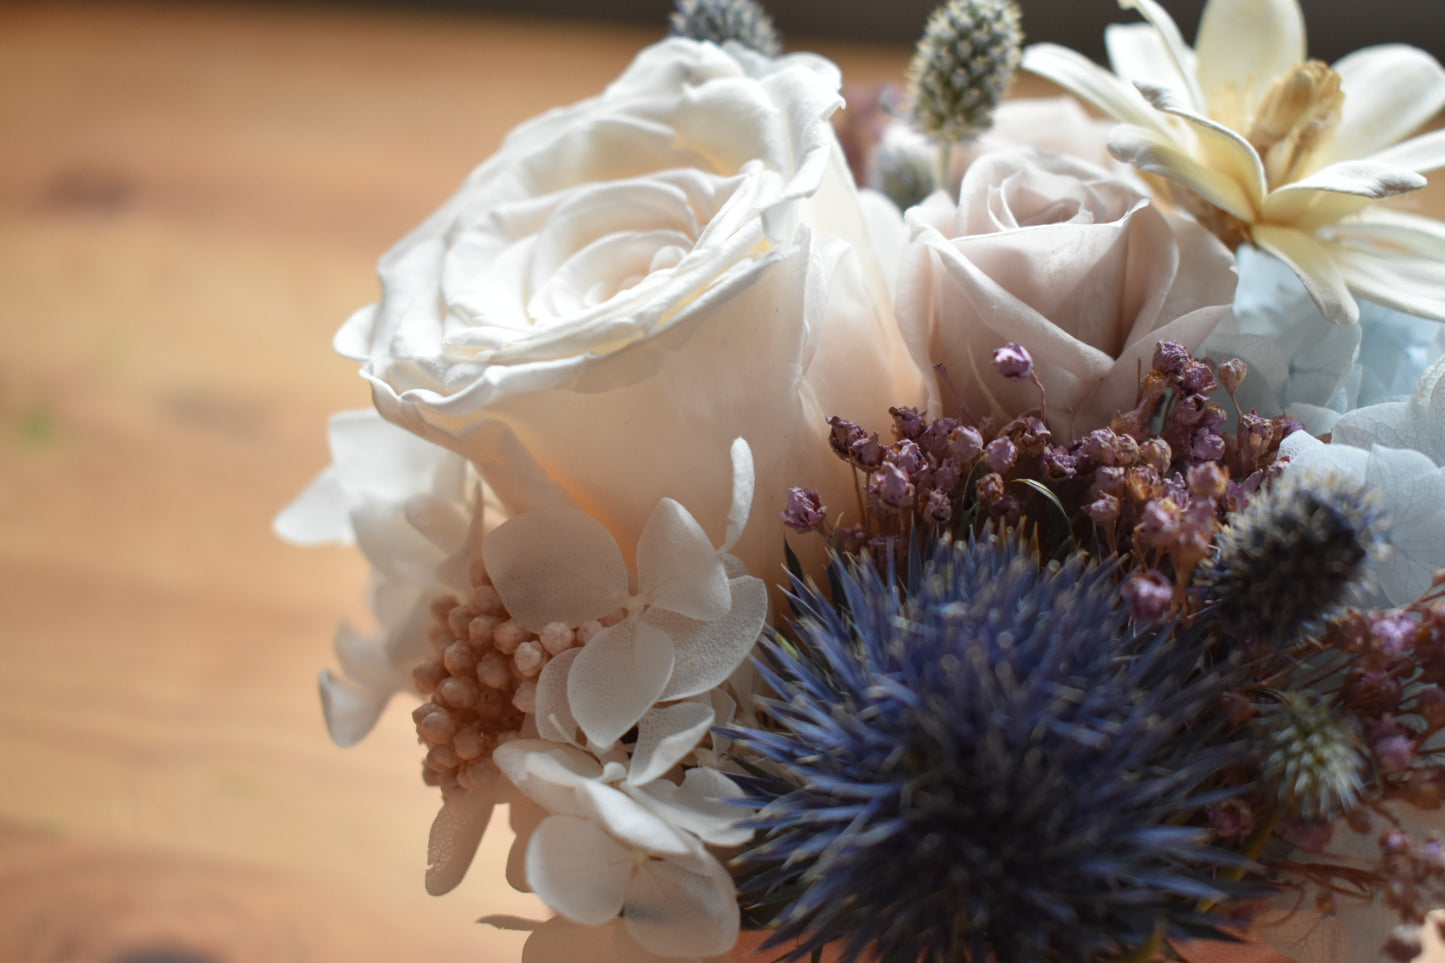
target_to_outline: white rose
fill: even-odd
[[[663,495],[687,504],[719,543],[730,499],[729,442],[742,435],[757,455],[757,499],[752,521],[735,551],[759,575],[775,574],[784,536],[776,521],[790,485],[811,486],[837,507],[853,504],[850,471],[828,451],[825,418],[832,413],[876,424],[890,405],[920,403],[923,383],[895,329],[887,278],[869,238],[902,236],[902,225],[883,199],[858,195],[828,120],[841,103],[837,68],[816,56],[794,55],[772,60],[738,48],[674,39],[649,47],[601,97],[542,115],[518,128],[448,203],[380,262],[384,298],[351,318],[336,337],[339,351],[362,361],[383,415],[470,458],[513,512],[541,503],[536,474],[515,476],[529,459],[625,545],[636,544],[644,522]]]
[[[1143,195],[1105,171],[1072,157],[1017,147],[984,155],[967,168],[957,206],[937,192],[907,214],[911,235],[898,282],[898,321],[919,363],[944,365],[947,377],[931,391],[929,407],[938,414],[955,414],[960,400],[974,416],[1012,417],[1039,406],[1039,391],[1031,381],[1006,381],[989,366],[993,350],[1011,342],[1021,343],[1031,353],[1045,391],[1049,428],[1066,439],[1109,424],[1114,413],[1134,407],[1140,374],[1150,368],[1156,343],[1167,339],[1197,349],[1230,306],[1235,287],[1234,257],[1200,225],[1160,211]]]

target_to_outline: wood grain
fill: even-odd
[[[423,895],[425,837],[438,800],[418,780],[418,752],[403,705],[393,706],[366,744],[343,753],[326,739],[313,683],[338,617],[362,619],[363,562],[349,549],[294,550],[270,535],[270,518],[326,464],[325,423],[330,412],[369,403],[355,369],[329,352],[330,334],[351,310],[375,298],[374,260],[434,207],[523,118],[599,91],[656,31],[317,7],[42,3],[0,5],[0,294],[0,919],[0,959],[28,963],[123,961],[517,960],[520,938],[472,924],[482,913],[536,914],[536,903],[507,889],[498,870],[508,840],[494,833],[462,888],[439,901]],[[907,51],[801,42],[839,60],[854,83],[897,77]]]

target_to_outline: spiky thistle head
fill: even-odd
[[[1336,716],[1327,704],[1305,692],[1281,692],[1276,703],[1266,707],[1252,725],[1264,788],[1281,812],[1309,821],[1332,819],[1353,808],[1363,788],[1362,775],[1365,763],[1359,735],[1346,721]]]
[[[744,902],[781,920],[773,944],[801,938],[794,960],[826,942],[842,941],[842,960],[1034,963],[1092,960],[1138,949],[1160,933],[1171,939],[1213,935],[1216,920],[1199,910],[1200,902],[1238,896],[1245,888],[1214,873],[1241,860],[1210,845],[1209,832],[1188,822],[1224,796],[1212,782],[1220,769],[1248,759],[1244,743],[1213,738],[1224,730],[1204,721],[1224,681],[1196,670],[1198,651],[1171,629],[1134,629],[1118,594],[1115,571],[1074,558],[1060,566],[1045,566],[1017,539],[988,534],[956,544],[942,543],[926,563],[915,558],[907,587],[866,561],[835,563],[834,591],[841,613],[813,588],[795,587],[796,640],[777,639],[765,648],[763,674],[780,697],[764,705],[771,727],[733,733],[771,775],[751,779],[759,842],[742,856]]]
[[[991,126],[993,111],[1009,87],[1021,57],[1022,38],[1019,9],[1014,0],[951,0],[933,11],[908,71],[914,121],[924,131],[939,140],[950,143],[979,133]]]
[[[727,41],[735,41],[766,56],[775,57],[781,52],[781,40],[771,18],[755,0],[677,0],[675,12],[669,17],[672,35],[721,44]]]
[[[1288,470],[1231,519],[1216,538],[1214,553],[1195,582],[1208,608],[1208,619],[1219,629],[1226,644],[1262,644],[1284,648],[1309,635],[1344,606],[1365,580],[1368,561],[1381,545],[1382,510],[1360,485],[1341,475]]]

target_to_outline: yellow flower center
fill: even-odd
[[[1312,171],[1312,159],[1332,138],[1340,119],[1344,97],[1338,74],[1322,61],[1310,60],[1296,66],[1273,85],[1256,111],[1245,136],[1263,159],[1269,188],[1273,189],[1300,179]]]

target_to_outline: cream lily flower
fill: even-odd
[[[1445,320],[1445,300],[1438,281],[1445,252],[1445,226],[1433,219],[1375,208],[1375,201],[1424,187],[1422,172],[1445,166],[1445,130],[1401,140],[1445,108],[1445,68],[1423,50],[1399,44],[1363,48],[1330,66],[1305,58],[1305,27],[1297,0],[1208,0],[1193,50],[1185,44],[1176,24],[1155,0],[1118,0],[1121,8],[1137,10],[1148,23],[1110,26],[1106,34],[1112,74],[1070,49],[1042,43],[1027,49],[1021,66],[1061,85],[1123,124],[1110,135],[1110,150],[1117,157],[1172,182],[1174,199],[1233,247],[1245,240],[1283,260],[1297,273],[1325,317],[1337,324],[1355,323],[1360,313],[1354,294],[1411,314]]]

